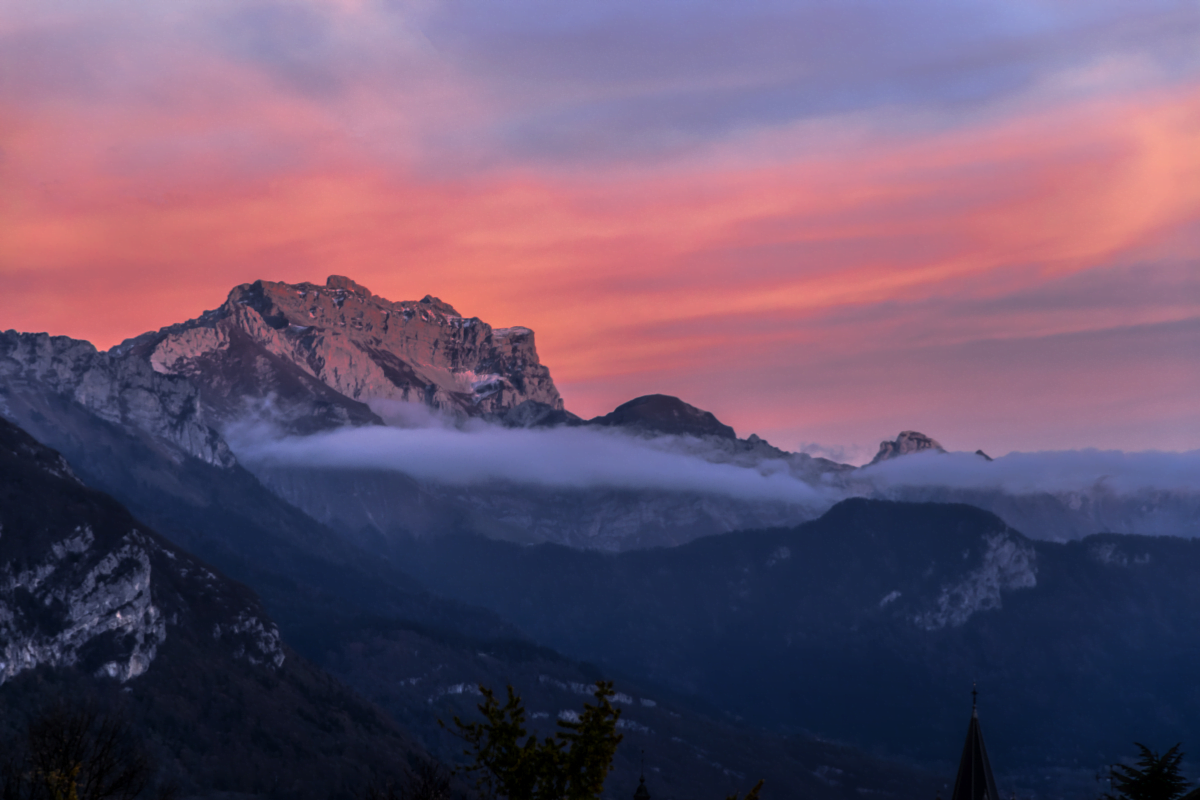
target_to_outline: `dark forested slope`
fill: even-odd
[[[662,683],[765,726],[786,730],[806,730],[934,763],[957,752],[961,721],[957,713],[975,680],[981,686],[989,736],[997,761],[1011,767],[1092,770],[1124,753],[1135,736],[1170,743],[1200,739],[1200,540],[1103,534],[1067,544],[1030,541],[990,514],[968,506],[852,500],[797,528],[713,536],[675,548],[602,555],[551,545],[521,547],[476,537],[410,539],[407,568],[438,592],[495,610],[550,647]]]

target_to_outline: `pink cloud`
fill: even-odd
[[[912,122],[912,112],[892,108],[736,131],[652,164],[646,160],[554,163],[519,159],[465,140],[504,119],[496,100],[433,52],[397,60],[414,71],[390,76],[375,68],[324,97],[284,88],[277,73],[168,38],[134,63],[122,62],[119,48],[97,45],[97,63],[118,73],[91,101],[67,91],[0,94],[1,272],[10,290],[2,327],[70,334],[103,346],[216,306],[231,286],[254,279],[319,280],[332,273],[348,274],[393,300],[435,294],[496,325],[527,324],[574,411],[596,415],[637,394],[665,390],[712,410],[744,434],[754,430],[797,442],[856,443],[918,425],[1002,450],[1043,446],[1200,447],[1194,411],[1200,380],[1188,359],[1200,300],[1180,273],[1200,260],[1200,87],[1183,83],[1048,103],[1015,104],[995,117],[931,132]],[[1136,267],[1170,285],[1132,305],[1121,282],[1103,278]],[[1040,304],[1041,293],[1074,276],[1100,293],[1087,304]],[[478,169],[437,168],[440,136],[478,158]],[[371,25],[361,2],[334,9],[346,25]],[[1043,437],[1061,432],[1053,443],[1022,440],[1021,426]],[[170,80],[143,70],[160,64]]]

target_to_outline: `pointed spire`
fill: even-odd
[[[645,761],[644,754],[644,750],[641,750],[641,774],[638,787],[634,795],[634,800],[650,800],[650,795],[648,790],[645,785],[644,765]]]
[[[977,698],[978,694],[977,686],[973,685],[972,696],[972,713],[968,728],[967,735],[951,800],[1001,800],[996,787],[983,739],[978,714]]]

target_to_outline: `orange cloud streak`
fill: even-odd
[[[664,366],[717,376],[752,365],[765,376],[778,367],[770,359],[791,358],[793,365],[865,357],[899,329],[871,319],[870,309],[940,301],[983,302],[1012,295],[1040,282],[1137,261],[1141,254],[1195,263],[1200,253],[1192,231],[1200,214],[1200,89],[1189,87],[1032,112],[994,126],[953,130],[922,138],[847,134],[834,123],[817,136],[800,129],[750,133],[692,157],[653,166],[610,166],[598,174],[526,165],[493,166],[471,175],[430,172],[401,140],[390,157],[357,142],[315,106],[276,93],[265,81],[232,70],[216,82],[237,89],[225,98],[182,97],[167,110],[145,105],[120,117],[66,106],[3,107],[0,215],[0,271],[12,289],[2,327],[67,333],[105,346],[217,305],[230,286],[254,279],[319,280],[332,273],[348,274],[393,300],[433,293],[497,325],[524,324],[537,330],[540,351],[580,414],[599,413],[635,393],[663,390]],[[1059,335],[1198,318],[1200,297],[1167,304],[1064,313],[1016,309],[946,325],[910,318],[903,332],[914,347],[959,345],[982,339]],[[707,404],[778,431],[790,406],[786,389],[776,388],[775,400],[737,405],[718,391]],[[818,322],[827,314],[859,311],[858,323],[835,337]],[[196,131],[197,146],[155,153],[154,142],[184,140]],[[223,131],[246,148],[204,144]]]

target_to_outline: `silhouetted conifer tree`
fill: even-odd
[[[1176,800],[1184,795],[1187,783],[1180,773],[1180,765],[1183,755],[1180,751],[1181,744],[1177,744],[1160,756],[1142,744],[1134,742],[1141,754],[1136,766],[1116,765],[1111,769],[1112,793],[1105,795],[1106,800]]]
[[[617,747],[623,737],[615,731],[620,712],[609,702],[615,693],[611,682],[597,681],[594,693],[596,704],[585,704],[583,713],[575,720],[558,720],[560,729],[554,736],[541,739],[528,733],[525,724],[526,713],[521,700],[511,685],[507,687],[507,699],[502,705],[489,688],[479,686],[485,700],[477,707],[484,718],[481,722],[465,723],[455,716],[453,732],[468,744],[463,753],[471,760],[465,771],[474,776],[477,790],[484,798],[504,798],[508,800],[594,800],[600,796]]]

